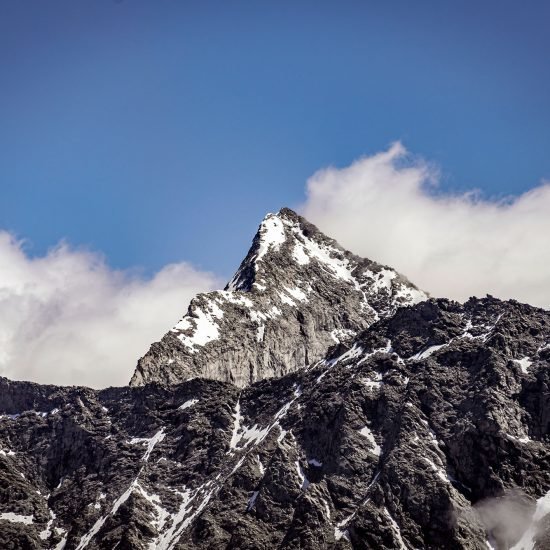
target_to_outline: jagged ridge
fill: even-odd
[[[460,304],[444,300],[431,300],[400,310],[363,331],[351,343],[335,345],[321,363],[276,379],[260,381],[242,390],[229,383],[200,379],[169,387],[156,385],[99,391],[0,381],[1,440],[0,445],[0,548],[51,548],[65,541],[65,548],[231,548],[250,549],[287,548],[394,548],[508,549],[521,538],[520,548],[543,550],[550,540],[550,456],[548,442],[550,426],[550,312],[519,304],[489,298]],[[514,502],[515,521],[491,512],[501,502]]]
[[[331,344],[348,341],[379,318],[389,316],[399,307],[426,299],[426,295],[393,269],[356,256],[343,248],[293,211],[286,208],[275,214],[268,214],[261,224],[248,253],[235,275],[224,290],[199,295],[192,301],[187,313],[138,363],[131,385],[139,385],[149,382],[176,383],[198,376],[231,382],[241,387],[261,379],[280,376],[300,369],[321,359]]]

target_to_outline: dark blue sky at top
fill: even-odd
[[[391,141],[400,139],[410,151],[440,165],[443,190],[482,189],[487,197],[519,194],[550,175],[550,3],[493,1],[193,2],[154,0],[4,0],[0,5],[0,227],[29,240],[29,253],[41,254],[62,239],[103,252],[113,267],[141,266],[147,274],[170,262],[187,260],[228,277],[244,255],[258,223],[266,212],[303,202],[305,180],[318,169],[328,165],[345,166],[358,157],[385,149]]]

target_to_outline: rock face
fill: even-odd
[[[360,331],[378,319],[390,315],[400,306],[416,303],[428,297],[392,268],[355,256],[324,235],[314,226],[289,209],[283,209],[277,214],[269,214],[262,222],[250,250],[233,278],[224,290],[199,295],[191,302],[186,316],[140,359],[131,382],[133,386],[154,382],[169,384],[181,382],[193,377],[205,377],[229,382],[242,387],[262,379],[281,376],[300,369],[321,359],[331,344],[349,341]]]
[[[84,388],[63,388],[0,380],[0,548],[202,549],[213,548],[266,549],[276,548],[469,549],[547,548],[550,537],[550,312],[490,298],[460,304],[444,300],[431,300],[403,309],[363,330],[350,344],[335,344],[321,363],[279,378],[266,379],[241,389],[229,383],[199,378],[172,386],[154,384],[97,391]]]
[[[393,270],[349,254],[289,210],[265,219],[246,259],[226,290],[202,295],[192,302],[187,316],[140,361],[131,387],[106,389],[66,388],[0,379],[0,549],[259,549],[410,549],[541,550],[550,548],[550,312],[514,302],[473,298],[464,304],[441,299],[416,302],[425,296]]]

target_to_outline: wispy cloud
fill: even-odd
[[[550,307],[550,184],[544,182],[521,195],[504,200],[483,199],[475,192],[460,194],[446,193],[437,188],[438,172],[433,166],[410,155],[400,143],[395,143],[387,151],[358,160],[348,167],[323,169],[312,176],[307,183],[307,199],[301,210],[305,216],[352,251],[396,268],[417,284],[434,295],[464,300],[473,295],[482,296],[488,293],[504,299],[513,298],[546,308]]]
[[[187,263],[169,264],[151,278],[143,279],[129,273],[110,269],[99,254],[71,248],[62,243],[42,257],[32,258],[26,254],[21,242],[5,231],[0,234],[0,374],[7,377],[57,384],[76,384],[97,387],[127,384],[139,356],[184,313],[190,300],[196,293],[217,287],[221,284],[212,274],[201,272]]]

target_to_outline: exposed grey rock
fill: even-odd
[[[399,306],[408,305],[426,299],[426,295],[393,269],[355,256],[324,235],[315,227],[289,209],[282,209],[277,215],[270,214],[263,220],[246,257],[225,290],[198,295],[191,303],[184,318],[140,359],[131,382],[133,386],[151,382],[176,383],[198,376],[230,382],[240,387],[265,378],[278,377],[303,368],[323,358],[328,346],[340,341],[345,342],[378,319],[392,314]]]
[[[321,363],[281,377],[260,381],[242,389],[217,380],[197,379],[173,386],[151,385],[97,391],[0,380],[0,513],[13,513],[15,520],[32,516],[32,522],[0,520],[0,548],[53,548],[65,539],[67,548],[199,548],[268,549],[272,548],[473,549],[509,549],[521,539],[524,548],[545,549],[550,536],[550,368],[550,312],[519,304],[487,298],[462,305],[445,300],[432,300],[399,310],[390,318],[377,321],[347,345],[335,344]]]
[[[347,252],[287,209],[265,218],[247,256],[226,290],[197,296],[184,319],[140,360],[131,387],[97,390],[48,386],[0,379],[0,548],[22,549],[273,549],[398,549],[541,550],[550,548],[550,312],[511,301],[472,298],[463,305],[447,300],[430,300],[396,272]]]

